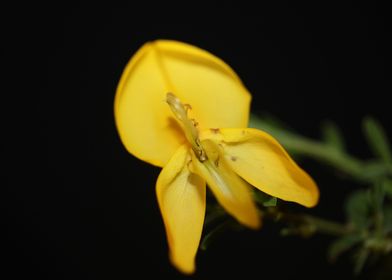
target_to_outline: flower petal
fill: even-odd
[[[313,207],[318,203],[319,193],[317,186],[310,176],[295,163],[280,144],[270,135],[260,130],[248,128],[249,129],[225,129],[204,131],[200,137],[213,140],[223,148],[224,156],[229,164],[238,175],[262,191],[270,195],[289,201],[293,201],[308,207]]]
[[[242,127],[247,126],[249,111],[250,95],[232,69],[220,59],[201,49],[187,44],[174,41],[160,40],[146,44],[133,56],[123,73],[116,93],[115,104],[115,115],[116,123],[121,139],[128,151],[140,159],[161,167],[165,165],[175,151],[184,141],[183,134],[165,101],[167,92],[172,92],[185,103],[192,105],[190,116],[198,121],[201,128],[218,127]]]
[[[204,178],[218,201],[226,210],[229,213],[241,223],[252,228],[258,228],[260,225],[260,218],[256,207],[253,201],[251,193],[250,186],[236,174],[232,171],[219,151],[219,147],[211,141],[205,140],[202,145],[208,157],[207,161],[200,162],[196,157],[194,153],[192,153],[192,170]]]
[[[189,172],[187,165],[190,160],[190,155],[186,146],[181,146],[161,172],[157,180],[156,191],[159,205],[164,221],[170,252],[170,257],[173,264],[181,271],[188,274],[194,272],[195,268],[195,257],[201,237],[204,220],[206,204],[206,189],[204,180],[197,175]]]

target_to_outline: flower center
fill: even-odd
[[[194,152],[201,163],[207,160],[207,156],[200,142],[199,136],[199,132],[196,126],[197,122],[193,119],[189,119],[187,112],[192,107],[188,104],[183,104],[178,97],[173,94],[169,92],[166,97],[166,101],[177,119],[180,123],[183,130],[186,138],[191,145]]]

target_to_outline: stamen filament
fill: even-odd
[[[178,119],[185,134],[186,139],[188,140],[191,145],[193,150],[198,158],[201,162],[208,160],[206,154],[201,145],[199,138],[199,133],[195,125],[195,121],[188,117],[187,112],[191,107],[183,104],[178,97],[173,94],[169,92],[166,97],[166,101],[177,119]]]

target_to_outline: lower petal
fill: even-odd
[[[196,173],[206,180],[209,187],[218,201],[223,207],[230,214],[241,223],[251,228],[256,228],[260,227],[260,218],[256,207],[253,201],[250,186],[235,173],[226,162],[223,156],[219,152],[219,147],[212,142],[207,140],[201,143],[207,155],[208,159],[202,162],[198,160],[196,156],[192,152],[192,167]]]
[[[315,183],[310,176],[295,163],[280,144],[270,135],[260,130],[248,128],[240,129],[233,128],[231,129],[224,129],[204,131],[202,137],[212,140],[220,146],[228,163],[235,172],[244,179],[255,187],[268,194],[284,200],[296,202],[308,207],[312,207],[317,204],[319,196],[319,191]]]
[[[187,146],[181,146],[163,169],[160,174],[157,181],[156,190],[159,206],[163,217],[169,245],[171,262],[182,272],[188,274],[193,273],[195,269],[195,258],[200,241],[204,220],[206,204],[205,185],[204,180],[197,175],[190,172],[187,166],[190,159]]]

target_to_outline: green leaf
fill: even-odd
[[[383,222],[384,222],[383,226],[384,232],[385,234],[392,233],[392,205],[386,205],[383,211],[384,217]]]
[[[388,179],[385,179],[383,182],[383,189],[386,195],[391,199],[392,199],[392,180]]]
[[[370,221],[371,205],[371,198],[368,190],[361,190],[355,192],[351,194],[345,204],[345,208],[347,217],[350,223],[354,224],[358,229],[362,229],[366,228],[370,225],[371,219]]]
[[[363,128],[365,136],[367,139],[368,143],[374,154],[376,156],[383,160],[384,162],[388,163],[392,162],[392,157],[391,150],[387,136],[383,128],[380,123],[371,117],[366,117],[363,121]]]
[[[371,202],[373,205],[375,210],[378,211],[382,211],[382,209],[384,202],[385,194],[384,187],[382,183],[376,183],[371,190]]]
[[[354,267],[354,273],[355,275],[359,275],[363,269],[364,266],[369,255],[369,251],[367,249],[363,248],[360,248],[357,253],[354,257],[355,264]]]
[[[275,197],[271,197],[271,198],[263,203],[263,206],[268,207],[273,207],[277,205],[277,198]]]
[[[353,246],[362,241],[362,237],[359,235],[347,235],[349,236],[345,236],[338,239],[333,242],[332,243],[328,249],[328,259],[331,261],[335,261],[339,256],[353,247]]]
[[[265,207],[273,207],[277,205],[277,198],[264,193],[256,189],[254,191],[254,200]]]
[[[377,161],[369,161],[364,165],[364,169],[362,170],[362,174],[363,178],[365,178],[369,181],[374,181],[379,178],[385,177],[385,176],[389,171],[390,167],[383,162]]]
[[[340,151],[344,151],[344,142],[342,134],[340,130],[335,123],[334,123],[330,121],[326,121],[322,124],[321,128],[324,141],[330,146]]]

